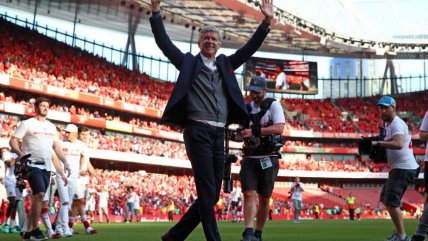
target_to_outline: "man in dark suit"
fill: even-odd
[[[242,94],[237,82],[234,71],[251,57],[261,45],[269,32],[269,26],[273,16],[273,9],[272,0],[263,0],[260,8],[265,18],[247,44],[230,56],[221,55],[215,56],[221,45],[222,36],[220,31],[215,26],[208,26],[201,29],[198,44],[201,52],[195,56],[190,53],[183,53],[172,43],[165,30],[160,13],[160,0],[151,0],[151,7],[152,15],[150,22],[156,43],[165,55],[180,72],[174,89],[163,114],[162,122],[180,125],[184,128],[184,139],[186,150],[192,166],[198,197],[179,222],[162,237],[162,241],[183,241],[201,221],[207,241],[221,241],[215,218],[214,207],[219,197],[224,167],[224,127],[232,122],[245,126],[249,118]]]

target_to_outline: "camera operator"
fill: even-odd
[[[262,241],[261,235],[269,214],[269,202],[274,186],[274,182],[279,170],[279,160],[278,150],[269,148],[273,146],[279,147],[274,143],[266,143],[262,140],[266,140],[275,141],[274,135],[280,136],[283,132],[285,121],[283,110],[279,102],[269,98],[265,98],[267,87],[266,79],[260,76],[256,76],[251,79],[250,84],[244,89],[250,92],[252,102],[247,105],[250,115],[251,124],[240,132],[244,138],[243,159],[241,163],[240,177],[244,194],[244,220],[245,230],[243,234],[243,241]],[[254,218],[257,218],[255,232],[254,229]],[[257,209],[257,197],[259,205]]]
[[[22,121],[14,133],[10,141],[10,145],[12,149],[20,158],[27,154],[31,154],[31,157],[28,161],[28,166],[29,172],[28,177],[28,181],[32,190],[31,205],[31,210],[28,216],[29,217],[27,230],[24,235],[23,239],[40,240],[46,239],[38,227],[38,222],[41,212],[43,199],[49,185],[51,176],[52,162],[51,158],[53,149],[64,165],[65,170],[70,174],[70,167],[63,153],[56,134],[56,126],[46,119],[49,110],[50,100],[44,97],[36,98],[34,106],[36,116],[27,120]]]
[[[304,192],[304,184],[300,182],[300,178],[299,177],[295,177],[295,179],[294,183],[293,183],[290,191],[291,193],[291,197],[293,201],[294,211],[294,223],[300,223],[299,217],[300,211],[302,207],[302,192]]]
[[[419,136],[421,141],[425,141],[426,143],[426,151],[424,159],[425,166],[424,169],[424,176],[425,198],[425,203],[423,213],[419,220],[419,225],[418,223],[417,229],[411,239],[411,241],[424,241],[426,236],[428,235],[428,205],[426,205],[428,201],[428,163],[427,165],[428,159],[428,111],[427,111],[421,123]]]
[[[377,104],[379,108],[382,119],[386,124],[386,135],[384,140],[377,141],[373,141],[371,145],[377,145],[386,149],[388,163],[390,167],[390,171],[387,179],[384,185],[380,196],[380,200],[386,207],[393,223],[395,230],[391,236],[385,240],[389,241],[394,241],[409,240],[405,232],[402,215],[400,208],[401,203],[401,199],[405,192],[408,185],[412,184],[417,175],[419,166],[416,161],[411,148],[411,136],[409,132],[407,124],[400,118],[396,115],[396,102],[391,96],[384,96],[379,100]]]

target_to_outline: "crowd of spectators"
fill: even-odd
[[[183,160],[187,160],[185,148],[183,143],[177,142],[164,141],[147,137],[140,137],[120,134],[107,132],[103,134],[100,130],[94,129],[90,129],[88,146],[93,149],[108,150],[123,152],[131,152],[151,156],[168,157]],[[289,158],[280,159],[280,168],[287,170],[327,171],[367,172],[377,172],[384,171],[384,166],[364,159],[360,160],[326,160],[323,158],[318,161],[309,158],[301,160],[299,159],[290,160]],[[0,136],[7,138],[12,132],[11,127],[15,128],[18,122],[18,120],[10,116],[6,116],[0,115],[1,119],[2,132]],[[235,165],[239,166],[239,160]]]
[[[67,101],[53,99],[49,109],[59,112],[69,113],[72,115],[76,115],[89,118],[120,122],[130,124],[136,127],[143,128],[150,128],[158,130],[162,130],[172,132],[182,132],[182,130],[176,126],[172,127],[168,125],[160,124],[159,120],[144,118],[139,118],[138,116],[127,113],[111,110],[96,107],[82,104],[74,103]],[[36,96],[34,94],[5,89],[0,91],[0,102],[17,103],[27,107],[31,110],[35,101]]]
[[[156,109],[163,110],[173,88],[173,83],[155,80],[146,74],[130,70],[122,66],[117,66],[100,57],[96,56],[78,48],[72,47],[43,35],[33,30],[12,24],[1,18],[2,31],[0,35],[0,43],[3,47],[0,51],[0,73],[5,73],[31,81],[92,94],[110,99],[139,105]],[[377,97],[370,97],[366,98],[351,98],[334,100],[328,99],[321,100],[303,99],[281,99],[282,103],[287,112],[297,111],[304,115],[303,119],[287,116],[287,124],[286,129],[309,130],[322,132],[377,133],[380,122],[375,104]],[[417,132],[418,124],[428,106],[427,96],[422,93],[418,95],[396,97],[398,110],[408,112],[410,117],[406,119],[411,131]],[[98,110],[90,111],[72,105],[67,107],[61,106],[55,106],[57,108],[83,115],[91,115],[108,119],[116,120],[121,116],[111,116]],[[146,123],[141,123],[138,117],[130,123],[144,126]]]
[[[0,73],[4,73],[31,81],[88,93],[115,100],[119,100],[152,108],[162,110],[173,88],[173,84],[152,79],[144,73],[127,69],[110,63],[104,59],[47,37],[27,28],[23,28],[0,19],[3,30],[0,34],[0,43],[3,47],[0,51]],[[367,132],[376,133],[379,120],[375,113],[378,113],[375,105],[376,97],[370,98],[352,98],[335,100],[281,99],[282,104],[287,112],[298,112],[305,116],[304,120],[287,115],[287,129],[308,130],[327,132]],[[130,152],[173,158],[186,159],[185,149],[182,143],[165,141],[149,138],[110,133],[98,130],[91,130],[91,136],[90,147],[96,149]],[[139,127],[145,127],[173,131],[181,131],[162,124],[157,120],[150,120],[133,115],[126,115],[122,113],[89,106],[79,106],[73,103],[54,100],[51,109],[77,115],[127,123]],[[365,163],[364,165],[358,161],[334,161],[282,160],[281,168],[296,170],[363,171],[380,171],[382,167]],[[398,110],[406,110],[414,114],[414,118],[407,121],[412,130],[417,130],[418,118],[423,115],[420,107],[428,108],[428,103],[426,95],[420,94],[419,98],[405,96],[397,97]],[[3,91],[0,95],[0,101],[24,104],[31,108],[34,100],[30,93]],[[355,147],[355,143],[335,143],[310,141],[288,140],[285,146],[340,147]],[[2,121],[2,135],[8,137],[19,121],[15,118],[9,117]],[[347,111],[348,117],[342,114]],[[355,116],[358,120],[354,122]]]
[[[91,187],[98,191],[101,186],[107,186],[109,193],[109,206],[112,214],[122,214],[126,203],[126,191],[127,187],[134,187],[136,194],[140,196],[140,205],[144,214],[161,214],[172,198],[176,207],[182,213],[192,204],[196,197],[196,189],[192,176],[181,176],[158,174],[139,172],[134,172],[111,170],[102,170],[96,169],[99,179],[91,178]]]
[[[96,171],[99,178],[91,178],[89,188],[93,190],[94,194],[101,190],[101,187],[106,187],[109,193],[109,212],[120,217],[123,217],[126,204],[126,189],[132,186],[140,199],[139,207],[142,215],[151,215],[161,217],[165,217],[168,211],[168,206],[172,199],[175,205],[175,210],[174,214],[179,215],[184,213],[197,197],[195,184],[192,176],[181,176],[149,173],[141,172],[133,172],[113,170],[103,170],[97,169]],[[315,196],[311,196],[312,198],[305,200],[301,215],[310,218],[314,216],[314,206],[319,205],[321,212],[321,216],[332,218],[336,215],[346,215],[344,204],[338,202],[331,206],[325,206],[321,201],[320,197]],[[291,200],[286,197],[287,195],[278,189],[274,191],[273,205],[271,206],[272,214],[292,217],[293,211]],[[228,212],[231,199],[230,194],[221,192],[219,197],[223,200],[221,208],[223,209],[224,220]],[[365,216],[374,215],[380,216],[384,215],[382,207],[373,208],[370,206],[362,207]],[[120,218],[115,220],[121,221],[124,219]]]
[[[66,89],[89,93],[109,99],[135,104],[156,109],[163,109],[169,96],[172,91],[173,83],[158,81],[145,74],[130,70],[125,67],[115,65],[104,59],[77,48],[72,47],[41,34],[36,31],[18,26],[0,18],[2,29],[0,33],[0,73],[4,73],[38,83],[46,84]]]
[[[320,160],[315,160],[311,158],[306,159],[284,160],[280,160],[280,169],[291,170],[317,171],[334,172],[340,171],[349,172],[386,172],[389,170],[387,165],[385,163],[377,164],[372,161],[367,159],[363,159],[359,160],[357,159],[353,160],[349,159],[343,160],[328,160],[328,161],[323,158]]]

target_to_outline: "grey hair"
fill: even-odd
[[[200,33],[199,34],[199,38],[198,42],[200,41],[203,35],[204,34],[208,32],[214,32],[216,33],[218,37],[218,41],[221,42],[222,42],[222,35],[221,31],[216,27],[211,25],[210,26],[206,26],[202,28],[201,29]]]

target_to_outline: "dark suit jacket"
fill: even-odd
[[[190,53],[182,53],[172,42],[166,33],[160,13],[153,13],[150,22],[155,41],[164,54],[179,71],[179,75],[171,96],[164,111],[162,118],[162,122],[176,124],[184,126],[187,120],[186,111],[186,99],[188,91],[190,90],[194,80],[203,67],[203,63],[200,54],[194,56]],[[240,89],[235,76],[234,71],[251,57],[256,52],[263,42],[269,31],[269,25],[263,22],[249,41],[242,47],[233,54],[229,56],[222,54],[216,57],[216,65],[220,72],[226,87],[227,98],[230,107],[227,119],[227,124],[234,123],[240,124],[244,126],[248,123],[249,117],[245,103]]]

